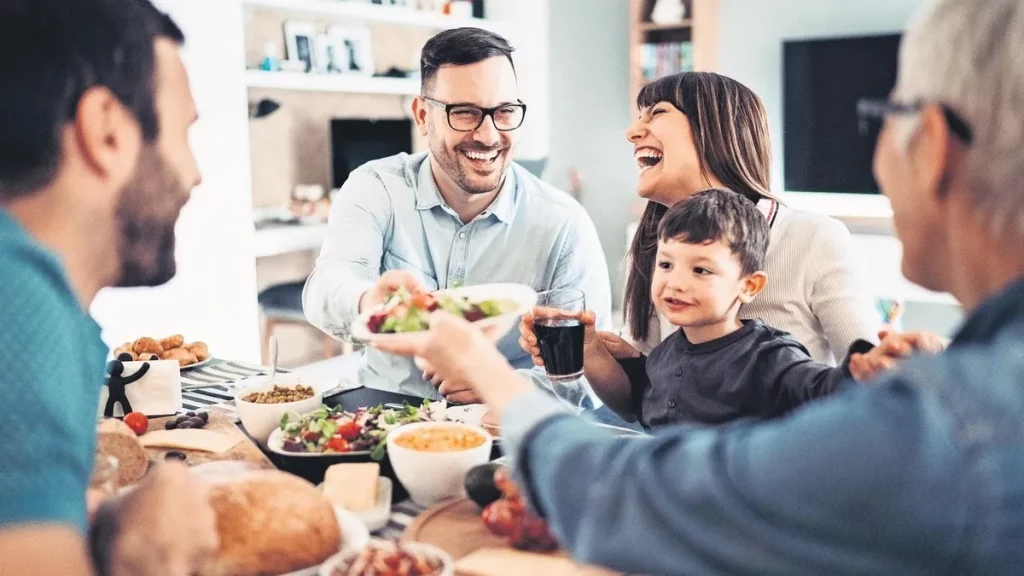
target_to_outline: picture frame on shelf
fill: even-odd
[[[284,28],[288,60],[305,62],[306,66],[305,72],[313,72],[318,70],[317,28],[314,23],[305,21],[285,21]]]
[[[343,64],[343,56],[345,53],[345,47],[338,37],[327,34],[322,34],[317,38],[318,58],[318,65],[317,72],[327,74],[339,74],[348,71]]]
[[[339,56],[341,73],[368,76],[372,76],[374,72],[374,66],[370,30],[366,27],[343,25],[333,25],[328,28],[328,46],[333,46],[332,51]]]

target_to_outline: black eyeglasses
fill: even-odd
[[[859,121],[859,127],[862,134],[866,134],[871,121],[880,121],[889,115],[907,115],[919,112],[924,104],[923,100],[913,103],[902,103],[885,100],[869,99],[860,99],[857,103],[857,113]],[[965,120],[950,107],[944,104],[940,104],[946,121],[950,131],[964,143],[969,145],[972,140],[972,130]]]
[[[525,118],[526,105],[520,101],[518,103],[504,104],[491,108],[483,108],[467,104],[449,104],[421,95],[424,101],[445,109],[449,126],[453,130],[461,132],[471,132],[477,130],[488,116],[492,118],[495,128],[500,131],[513,131],[521,127]]]

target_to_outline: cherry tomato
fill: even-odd
[[[306,431],[301,434],[301,438],[306,441],[311,442],[317,442],[321,436],[319,432],[310,431]]]
[[[435,304],[435,300],[433,296],[427,293],[416,293],[411,296],[410,303],[414,306],[421,309],[430,310]]]
[[[326,444],[326,448],[333,451],[338,452],[350,452],[350,446],[348,442],[343,438],[336,436],[328,440]]]
[[[353,420],[348,420],[340,423],[336,435],[339,435],[347,441],[352,441],[358,438],[362,432],[362,427]]]
[[[493,534],[500,536],[506,536],[515,530],[517,520],[508,508],[506,500],[498,500],[488,505],[482,512],[482,518],[485,525]]]
[[[137,435],[142,435],[148,430],[148,419],[144,414],[137,412],[132,412],[124,416],[124,423]]]

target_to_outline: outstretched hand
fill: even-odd
[[[530,384],[524,379],[517,377],[512,368],[496,348],[493,341],[500,336],[496,328],[479,329],[463,319],[439,310],[430,315],[430,328],[426,333],[410,334],[407,338],[397,337],[371,342],[373,347],[384,352],[409,357],[415,357],[424,369],[444,374],[446,381],[454,382],[473,390],[485,401],[500,412],[513,397],[530,390]]]
[[[849,365],[851,374],[857,382],[862,383],[872,380],[882,373],[893,369],[900,361],[909,357],[915,353],[923,353],[936,354],[945,349],[945,340],[936,334],[924,332],[892,333],[882,330],[878,335],[881,343],[870,351],[862,354],[851,354]]]

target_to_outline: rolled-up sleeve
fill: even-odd
[[[326,236],[314,270],[307,281],[303,295],[303,306],[306,317],[310,323],[329,334],[345,337],[351,323],[357,317],[360,298],[369,289],[374,286],[380,275],[381,262],[392,214],[391,198],[379,177],[373,172],[364,168],[353,172],[338,193],[332,205]]]
[[[525,397],[508,407],[504,421],[531,501],[546,517],[559,541],[576,558],[623,571],[656,574],[769,573],[941,573],[953,565],[962,534],[956,523],[969,501],[958,470],[966,463],[953,443],[954,427],[908,386],[879,384],[876,388],[851,390],[834,399],[797,411],[792,416],[760,425],[739,425],[717,430],[677,427],[646,438],[618,438],[575,417],[561,416],[538,396]],[[921,534],[928,534],[928,549],[942,552],[921,554]]]

